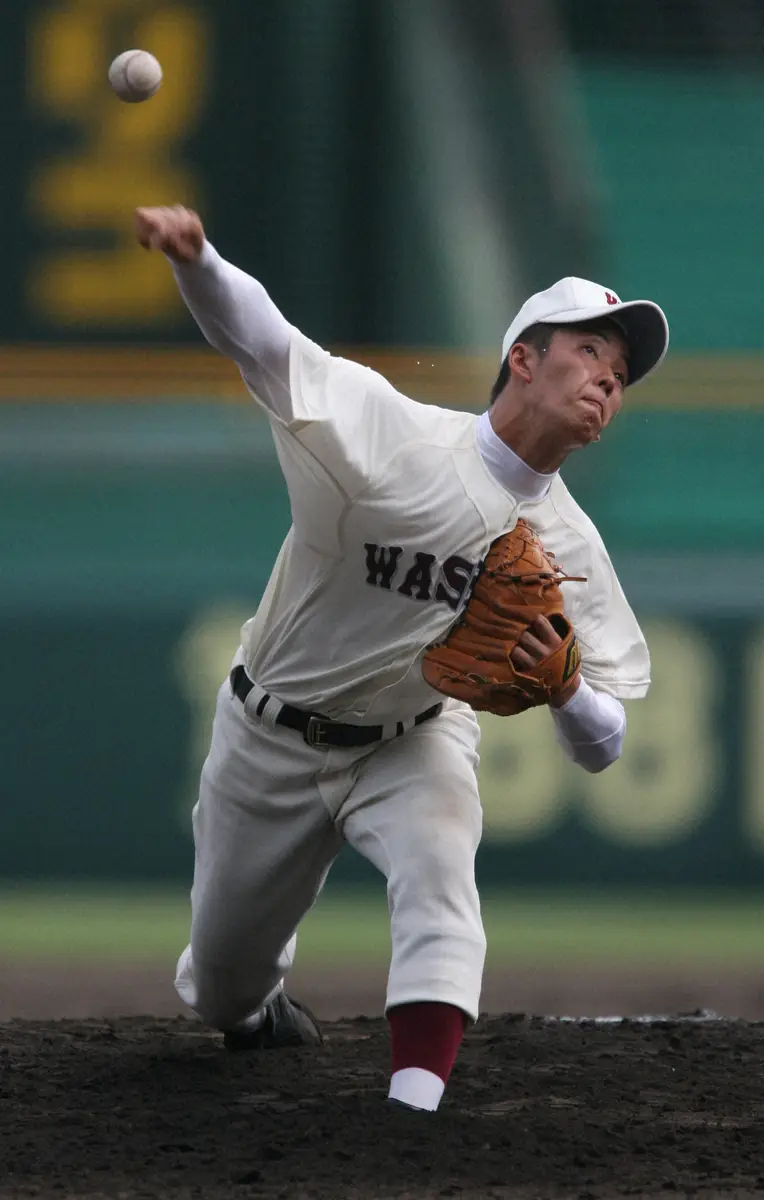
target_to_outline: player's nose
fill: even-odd
[[[610,367],[603,365],[601,369],[598,373],[597,384],[601,389],[606,398],[610,399],[613,395],[618,385],[614,372]]]
[[[600,392],[603,398],[603,424],[608,424],[618,413],[623,402],[623,389],[612,369],[608,369],[599,374],[598,383]]]

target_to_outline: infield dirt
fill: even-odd
[[[433,1115],[401,1111],[384,1104],[388,1056],[385,1024],[377,1018],[340,1021],[326,1025],[323,1047],[234,1056],[223,1051],[219,1037],[189,1019],[124,1017],[111,1020],[9,1021],[0,1026],[0,1197],[163,1198],[322,1200],[424,1200],[431,1197],[490,1198],[652,1196],[759,1197],[764,1189],[764,1024],[717,1019],[571,1023],[506,1015],[487,1018],[468,1034],[441,1111]]]

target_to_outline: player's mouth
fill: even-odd
[[[582,396],[581,399],[589,408],[596,411],[600,428],[604,426],[605,419],[604,406],[600,399],[590,396]]]

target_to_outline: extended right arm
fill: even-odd
[[[190,210],[178,207],[138,209],[135,216],[137,237],[146,248],[162,250],[170,260],[182,297],[205,337],[212,346],[237,364],[245,381],[265,407],[275,416],[287,423],[291,417],[291,397],[289,383],[289,353],[292,328],[259,282],[222,258],[206,239],[199,217]]]
[[[138,241],[147,249],[163,252],[171,262],[185,302],[211,346],[235,360],[250,391],[271,417],[280,462],[289,488],[295,525],[309,530],[313,545],[322,540],[319,525],[327,526],[327,496],[330,492],[338,505],[365,490],[380,468],[407,439],[421,439],[423,426],[429,430],[432,410],[402,396],[382,376],[350,359],[329,354],[287,322],[260,283],[220,257],[206,240],[200,217],[191,210],[178,206],[136,209],[135,224]]]

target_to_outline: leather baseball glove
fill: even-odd
[[[554,562],[528,524],[521,518],[513,529],[495,540],[480,570],[463,613],[444,640],[426,649],[421,669],[426,682],[436,690],[466,702],[475,709],[507,716],[549,703],[555,694],[567,689],[580,671],[580,652],[572,626],[564,614],[564,603],[560,583],[568,581],[586,582],[584,578],[567,576]],[[510,657],[522,634],[540,615],[547,618],[563,642],[554,651],[526,671],[516,668]]]

